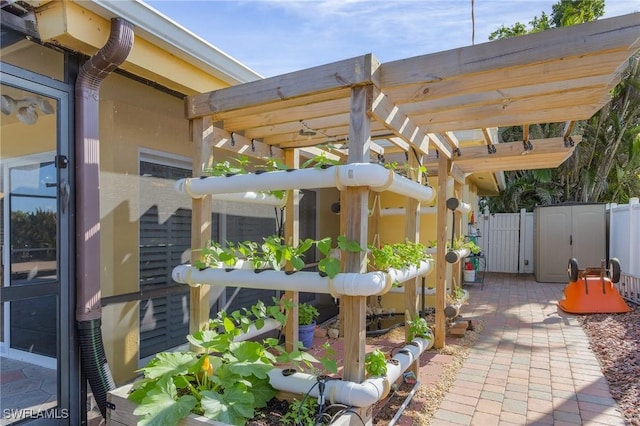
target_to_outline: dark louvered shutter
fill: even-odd
[[[252,241],[259,242],[263,241],[263,237],[274,235],[276,231],[276,227],[275,214],[273,218],[226,215],[227,224],[226,231],[228,241],[236,243],[242,241]],[[273,290],[264,290],[244,288],[226,287],[226,294],[227,306],[225,310],[231,312],[244,308],[248,308],[261,300],[267,305],[272,304],[272,299],[277,293]]]
[[[171,278],[172,268],[185,262],[184,255],[190,248],[191,222],[191,209],[180,208],[170,212],[162,212],[156,204],[145,211],[140,220],[140,290],[150,290],[167,288],[167,295],[140,300],[140,357],[143,358],[187,342],[185,338],[189,331],[189,288],[179,289],[172,287],[178,285]],[[167,186],[171,188],[176,179],[190,176],[190,170],[146,162],[140,162],[141,176],[167,179]]]

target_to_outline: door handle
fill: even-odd
[[[570,235],[570,245],[572,245],[572,235]]]

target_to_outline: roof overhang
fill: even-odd
[[[105,1],[95,0],[79,2],[74,2],[66,1],[44,1],[32,2],[36,7],[35,14],[40,37],[42,41],[54,44],[88,55],[92,55],[105,44],[108,38],[111,18],[118,16],[134,24],[136,37],[132,51],[127,60],[120,68],[133,74],[155,82],[178,92],[191,95],[259,79],[261,76],[142,2],[138,1]]]

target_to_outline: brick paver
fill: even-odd
[[[611,394],[596,357],[589,348],[588,340],[575,316],[559,311],[556,303],[562,296],[563,284],[538,283],[530,275],[492,274],[487,273],[483,290],[471,286],[469,304],[462,307],[463,318],[483,320],[485,325],[446,398],[436,414],[433,424],[498,425],[624,425],[624,421]]]

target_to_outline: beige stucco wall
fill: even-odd
[[[120,75],[112,74],[104,81],[100,94],[100,99],[101,229],[101,276],[103,297],[134,292],[139,289],[139,218],[149,206],[140,207],[139,150],[144,148],[187,157],[191,155],[191,145],[189,141],[189,123],[183,116],[184,105],[182,100]],[[106,354],[117,384],[131,380],[138,365],[139,315],[137,302],[108,305],[103,311],[103,336]]]

